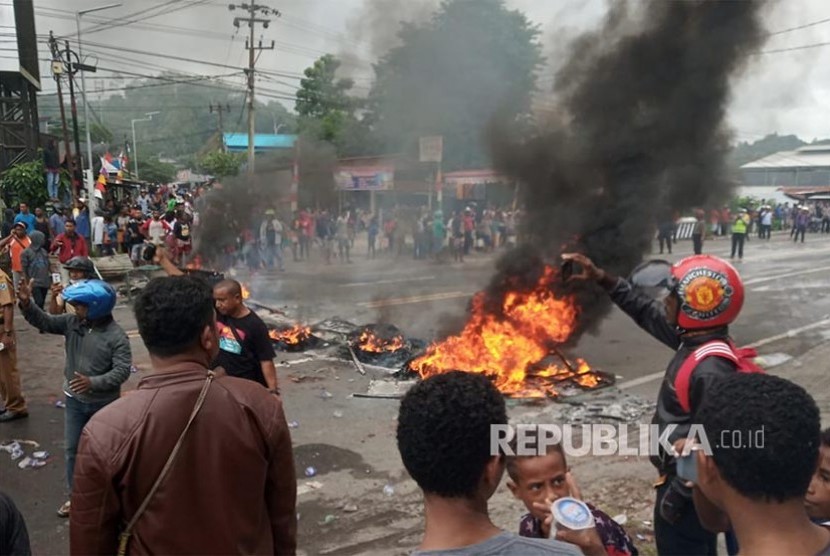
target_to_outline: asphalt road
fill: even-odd
[[[348,362],[313,362],[292,366],[282,364],[303,355],[278,357],[288,419],[301,424],[292,433],[299,473],[310,465],[315,466],[321,491],[300,496],[300,545],[312,554],[333,547],[349,546],[332,554],[391,553],[413,546],[420,531],[420,497],[404,474],[394,444],[395,401],[355,399],[350,393],[367,389],[371,377],[359,376]],[[462,265],[388,258],[369,261],[357,256],[353,265],[324,265],[319,262],[287,263],[288,272],[239,277],[248,283],[257,302],[285,310],[292,317],[309,323],[336,315],[356,323],[392,322],[410,335],[428,340],[462,321],[469,296],[490,280],[494,258],[476,255]],[[830,236],[810,236],[804,245],[793,245],[781,234],[768,243],[753,239],[746,247],[746,260],[737,266],[747,284],[747,300],[741,317],[732,329],[739,345],[758,344],[761,353],[797,357],[830,339]],[[19,360],[32,417],[27,420],[0,425],[0,441],[14,438],[35,440],[53,456],[43,469],[20,469],[0,451],[0,489],[12,495],[27,519],[36,554],[64,554],[68,552],[68,524],[53,513],[63,501],[63,414],[53,404],[60,392],[60,371],[63,365],[62,338],[39,335],[21,322]],[[621,388],[652,399],[670,352],[633,325],[626,316],[615,310],[602,324],[595,336],[585,336],[571,352],[620,377]],[[141,370],[149,369],[147,356],[137,337],[133,337],[134,359]],[[116,317],[128,331],[136,327],[127,307],[117,310]],[[706,251],[723,256],[728,245],[723,239],[706,243]],[[508,527],[517,510],[504,495],[504,527]],[[675,259],[692,248],[688,242],[677,244]],[[340,511],[344,503],[355,503],[360,509],[353,514]],[[395,485],[392,498],[382,492],[385,484]],[[613,468],[601,467],[599,473],[614,474]],[[624,477],[631,467],[623,467],[616,471]],[[333,394],[331,398],[320,397],[323,389]],[[134,388],[137,375],[127,385]]]
[[[462,323],[470,296],[487,284],[493,272],[495,257],[479,255],[468,258],[464,264],[438,264],[428,261],[415,261],[407,257],[367,260],[355,256],[354,264],[322,266],[316,262],[289,263],[288,273],[264,273],[249,280],[254,298],[268,305],[285,309],[291,316],[310,323],[336,315],[359,324],[382,321],[395,324],[410,336],[430,340]],[[778,234],[771,241],[752,240],[746,244],[745,259],[736,265],[747,285],[746,304],[732,331],[739,345],[765,341],[781,333],[806,327],[830,317],[830,236],[811,235],[805,244],[793,244],[786,234]],[[615,309],[594,334],[583,337],[572,353],[631,381],[662,370],[666,359],[666,349],[630,323],[627,316]],[[824,327],[815,327],[782,341],[764,343],[762,351],[785,349],[796,355],[825,340]],[[706,241],[705,252],[721,256],[729,256],[729,242],[724,239]],[[691,243],[687,241],[676,244],[673,254],[665,257],[673,261],[691,253]]]

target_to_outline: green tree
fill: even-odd
[[[349,91],[353,86],[353,80],[335,76],[341,64],[337,58],[330,54],[326,54],[304,71],[305,78],[301,79],[300,87],[296,94],[296,110],[299,116],[298,126],[300,133],[312,139],[336,144],[341,143],[345,129],[355,122],[354,112],[358,105],[357,100],[349,96]]]
[[[173,164],[162,162],[156,157],[139,157],[139,176],[142,181],[154,183],[168,183],[176,179],[176,168]]]
[[[6,170],[0,179],[4,195],[7,201],[24,202],[34,207],[43,207],[48,200],[44,165],[41,156],[32,161],[20,163]]]
[[[112,132],[106,127],[98,123],[93,121],[90,127],[90,138],[93,145],[101,143],[109,144],[113,142],[114,137]],[[83,123],[79,123],[79,134],[83,144],[85,140],[86,127]],[[85,149],[84,144],[81,149]]]
[[[245,154],[227,153],[220,151],[215,151],[206,154],[198,160],[197,164],[200,170],[210,175],[218,177],[233,176],[238,175]]]
[[[536,87],[536,72],[543,61],[538,29],[520,12],[507,9],[503,0],[445,0],[430,20],[420,25],[404,24],[399,33],[400,45],[390,50],[375,66],[376,79],[368,99],[368,121],[379,135],[387,150],[417,152],[418,136],[444,135],[444,169],[489,165],[489,159],[483,138],[484,130],[496,114],[510,122],[521,122],[530,111],[531,96]]]
[[[733,167],[737,168],[746,163],[768,156],[777,152],[796,149],[807,144],[795,135],[779,135],[775,133],[766,136],[752,143],[746,142],[739,143],[733,150],[730,155],[730,162]]]

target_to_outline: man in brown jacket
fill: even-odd
[[[136,302],[135,311],[139,332],[149,352],[154,371],[140,381],[138,389],[98,412],[84,429],[77,456],[70,527],[71,554],[116,554],[121,531],[137,516],[127,546],[127,554],[294,554],[296,546],[296,485],[290,436],[280,400],[255,382],[222,375],[212,379],[208,367],[219,349],[211,288],[200,279],[188,277],[170,277],[151,280]],[[143,512],[138,512],[168,462],[170,466]],[[175,447],[181,448],[171,459]]]

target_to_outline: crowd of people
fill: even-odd
[[[64,454],[69,499],[56,512],[70,520],[71,553],[295,553],[297,540],[296,485],[290,433],[283,410],[274,353],[266,325],[244,302],[241,284],[231,279],[212,283],[183,272],[192,248],[192,226],[199,220],[198,197],[159,189],[116,204],[111,201],[92,217],[82,199],[71,213],[56,205],[51,216],[22,204],[4,219],[0,252],[7,254],[9,274],[0,269],[0,424],[29,417],[16,360],[15,310],[40,333],[64,336]],[[658,260],[643,264],[627,280],[604,271],[583,255],[565,254],[581,270],[570,280],[595,282],[639,326],[675,352],[658,395],[654,421],[675,447],[651,455],[655,471],[654,530],[659,554],[717,554],[717,534],[725,533],[730,554],[762,552],[830,555],[830,429],[821,432],[818,408],[808,393],[788,380],[762,374],[732,342],[728,328],[742,310],[744,287],[738,272],[725,260],[699,254],[671,265]],[[397,447],[406,470],[424,493],[425,531],[415,555],[542,554],[636,555],[640,552],[625,528],[596,506],[587,504],[594,526],[573,531],[556,524],[551,503],[565,497],[584,499],[562,445],[549,443],[535,456],[493,453],[492,427],[508,423],[504,398],[486,377],[459,370],[419,381],[402,399],[397,422]],[[446,216],[441,211],[397,210],[383,216],[349,208],[339,214],[304,209],[284,222],[274,208],[263,208],[228,253],[231,265],[244,262],[252,270],[285,268],[285,248],[295,261],[307,260],[317,244],[325,261],[351,262],[357,234],[366,233],[369,258],[381,251],[400,256],[411,237],[414,258],[464,257],[476,249],[490,251],[515,241],[518,212],[465,206]],[[135,319],[153,367],[130,396],[120,396],[133,364],[128,335],[113,317],[116,290],[96,276],[89,252],[128,252],[135,264],[157,263],[169,276],[151,280],[134,304]],[[732,235],[732,257],[740,260],[754,221],[764,239],[779,219],[798,241],[812,218],[830,217],[830,209],[761,205],[756,212],[741,208],[716,233]],[[696,423],[713,439],[725,431],[764,429],[766,444],[691,452],[689,434]],[[28,554],[25,522],[8,496],[0,496],[0,553]],[[507,472],[507,487],[525,510],[517,511],[517,534],[502,531],[489,519],[488,502]],[[700,211],[692,234],[697,252],[709,230]],[[696,476],[681,476],[678,459],[695,457]],[[673,244],[669,219],[657,228],[662,247]],[[55,270],[48,255],[56,255],[61,267]],[[227,511],[216,512],[217,499]]]
[[[706,210],[698,209],[694,211],[695,222],[691,234],[693,254],[702,254],[705,240],[711,237],[731,237],[730,259],[742,262],[745,244],[755,235],[762,240],[771,240],[773,230],[790,231],[790,238],[803,244],[807,233],[830,233],[830,203],[824,202],[797,204],[791,206],[788,202],[771,205],[762,199],[761,203],[739,208],[733,211],[727,206],[720,210],[711,210],[707,221]],[[673,245],[677,243],[678,214],[667,214],[656,224],[656,236],[660,255],[666,251],[671,254]]]
[[[473,251],[490,252],[516,241],[516,226],[520,212],[490,208],[479,209],[474,203],[445,216],[442,210],[430,211],[425,207],[415,208],[400,207],[376,213],[348,207],[338,214],[325,209],[315,210],[308,208],[295,211],[285,223],[273,209],[267,209],[252,218],[252,223],[242,234],[238,256],[253,272],[262,268],[284,268],[284,252],[289,251],[293,262],[312,259],[312,250],[319,250],[321,260],[328,264],[337,261],[351,265],[356,254],[356,239],[364,234],[366,239],[365,256],[370,259],[385,255],[397,257],[409,254],[416,260],[444,260],[450,258],[460,262]]]
[[[109,285],[74,267],[73,283],[59,292],[75,313],[49,314],[35,304],[31,281],[21,280],[16,297],[11,278],[0,272],[0,291],[5,349],[0,351],[0,384],[6,409],[1,420],[26,417],[25,402],[8,388],[14,365],[14,306],[36,329],[65,336],[66,463],[71,499],[58,513],[69,516],[72,554],[114,553],[122,549],[140,553],[294,553],[296,549],[296,484],[290,436],[283,409],[265,323],[243,304],[240,283],[226,279],[211,286],[205,279],[185,275],[160,245],[154,258],[171,276],[150,281],[133,306],[140,334],[154,366],[132,395],[120,398],[120,387],[129,375],[131,354],[126,334],[111,316],[116,294]],[[672,265],[654,260],[636,269],[628,280],[613,276],[579,254],[564,254],[582,270],[570,279],[594,281],[643,329],[675,351],[659,394],[654,420],[675,447],[651,455],[657,474],[654,521],[658,554],[717,554],[716,534],[727,533],[730,554],[762,552],[829,555],[830,549],[830,430],[821,432],[818,407],[803,387],[745,366],[744,355],[730,342],[729,327],[742,309],[744,291],[740,276],[728,262],[709,256],[694,256]],[[425,532],[415,555],[541,554],[637,555],[639,551],[625,528],[596,506],[588,504],[594,526],[573,531],[554,521],[551,504],[562,497],[583,498],[562,445],[548,442],[534,456],[493,452],[492,426],[508,424],[505,400],[487,377],[458,370],[425,379],[411,388],[400,403],[396,439],[403,465],[424,493]],[[502,531],[489,519],[488,502],[507,471],[508,488],[527,511],[517,519],[517,534]],[[696,423],[713,439],[737,430],[748,436],[763,427],[764,445],[724,446],[713,442],[711,452],[691,451],[688,435]],[[26,527],[11,501],[0,496],[0,525],[13,534],[0,549],[24,554]],[[696,476],[682,476],[677,463],[679,457],[695,457]],[[218,499],[227,511],[214,511]]]

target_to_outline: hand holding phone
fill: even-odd
[[[697,456],[697,452],[701,449],[700,445],[696,444],[685,448],[680,456],[676,460],[677,477],[693,483],[697,483],[698,477]]]

